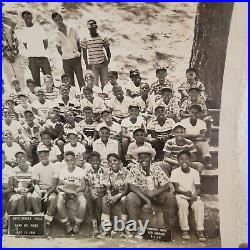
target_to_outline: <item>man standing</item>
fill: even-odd
[[[2,66],[3,78],[6,84],[7,81],[7,90],[10,86],[10,83],[12,78],[16,78],[20,81],[22,86],[26,85],[25,84],[24,79],[24,69],[21,63],[22,59],[19,53],[19,46],[18,41],[16,35],[12,26],[7,22],[8,20],[3,15],[2,32]]]
[[[29,68],[37,86],[41,86],[40,77],[40,68],[44,75],[51,75],[51,67],[47,55],[48,41],[47,36],[45,32],[42,27],[36,24],[33,24],[33,17],[31,11],[23,11],[21,14],[25,22],[26,27],[24,27],[21,33],[21,39],[23,43],[26,50],[29,63]]]
[[[89,20],[87,23],[88,28],[90,32],[90,36],[89,38],[85,38],[81,41],[81,45],[83,52],[83,57],[86,65],[86,69],[91,69],[94,73],[95,81],[95,83],[98,87],[99,83],[99,77],[101,84],[102,88],[107,84],[108,80],[108,65],[110,62],[111,57],[110,44],[107,37],[104,38],[97,33],[97,24],[95,20]],[[103,48],[105,48],[107,56],[107,58],[105,54]],[[89,63],[88,61],[89,58]]]
[[[75,86],[74,81],[74,72],[75,74],[80,88],[85,85],[83,77],[83,72],[81,62],[81,55],[80,40],[77,31],[71,27],[66,26],[63,21],[63,17],[58,13],[57,12],[53,12],[52,14],[52,18],[54,22],[57,26],[58,30],[56,34],[56,45],[58,52],[62,57],[63,67],[65,73],[70,75],[72,77],[73,81],[73,86]]]

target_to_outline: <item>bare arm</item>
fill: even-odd
[[[109,63],[111,58],[111,54],[110,47],[106,47],[105,49],[107,54],[108,59],[108,63]]]
[[[175,182],[173,182],[174,187],[175,191],[177,194],[181,194],[187,196],[187,197],[191,197],[192,193],[191,195],[191,191],[185,192],[186,191],[181,191],[179,188],[179,183]]]
[[[55,191],[58,184],[59,179],[57,178],[53,178],[51,187],[48,189],[46,193],[47,193],[47,197],[48,196]]]
[[[83,53],[83,57],[86,67],[86,69],[90,69],[90,66],[88,62],[87,49],[86,48],[82,48],[82,53],[83,51],[82,55]]]
[[[178,161],[171,158],[170,157],[171,153],[169,152],[165,152],[164,155],[164,161],[170,164],[173,164],[178,165]]]

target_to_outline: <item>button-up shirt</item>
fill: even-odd
[[[145,171],[143,169],[141,165],[137,164],[133,165],[130,169],[129,173],[127,177],[127,182],[136,186],[144,191],[154,191],[167,184],[170,182],[169,179],[166,174],[162,169],[161,169],[162,168],[155,163],[150,165],[149,173],[148,177]]]
[[[79,41],[79,37],[77,31],[71,27],[66,26],[66,36],[62,31],[58,30],[57,29],[56,38],[56,45],[61,47],[62,49],[62,58],[63,60],[78,57],[80,56],[80,52],[78,50],[77,42]]]
[[[34,122],[33,126],[31,127],[26,123],[23,124],[22,129],[22,136],[25,141],[29,141],[33,139],[32,138],[36,137],[36,138],[40,139],[40,135],[41,129],[42,128],[38,123]]]
[[[105,172],[104,168],[100,166],[98,171],[95,173],[93,168],[92,167],[87,169],[85,173],[85,177],[88,181],[92,187],[93,189],[98,188],[104,188],[105,186]]]

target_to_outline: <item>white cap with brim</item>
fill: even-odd
[[[78,136],[77,132],[74,130],[70,130],[67,132],[67,136],[71,134],[73,134],[77,136]]]
[[[142,146],[138,148],[134,151],[133,155],[136,155],[138,157],[139,155],[144,153],[145,154],[150,154],[152,158],[154,158],[156,154],[156,151],[152,148],[150,148],[146,146]]]
[[[178,127],[181,127],[185,129],[187,128],[182,124],[178,122],[174,125],[173,130]]]
[[[108,129],[110,132],[110,128],[108,126],[104,125],[100,127],[99,130],[99,131],[103,129]]]
[[[37,152],[49,152],[50,151],[48,147],[43,144],[42,145],[38,145],[37,150]]]
[[[15,152],[15,158],[17,154],[21,153],[26,154],[24,150],[20,149],[19,150]]]

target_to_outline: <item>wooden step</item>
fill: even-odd
[[[204,170],[202,171],[201,180],[201,190],[202,194],[218,194],[218,169],[213,169],[209,170]]]
[[[212,117],[213,121],[213,125],[218,126],[219,126],[220,114],[220,109],[208,109],[208,114]]]
[[[219,126],[212,126],[210,132],[210,145],[213,146],[218,146],[219,140]]]
[[[210,146],[210,151],[212,163],[213,168],[217,169],[218,167],[218,147],[214,147]]]

